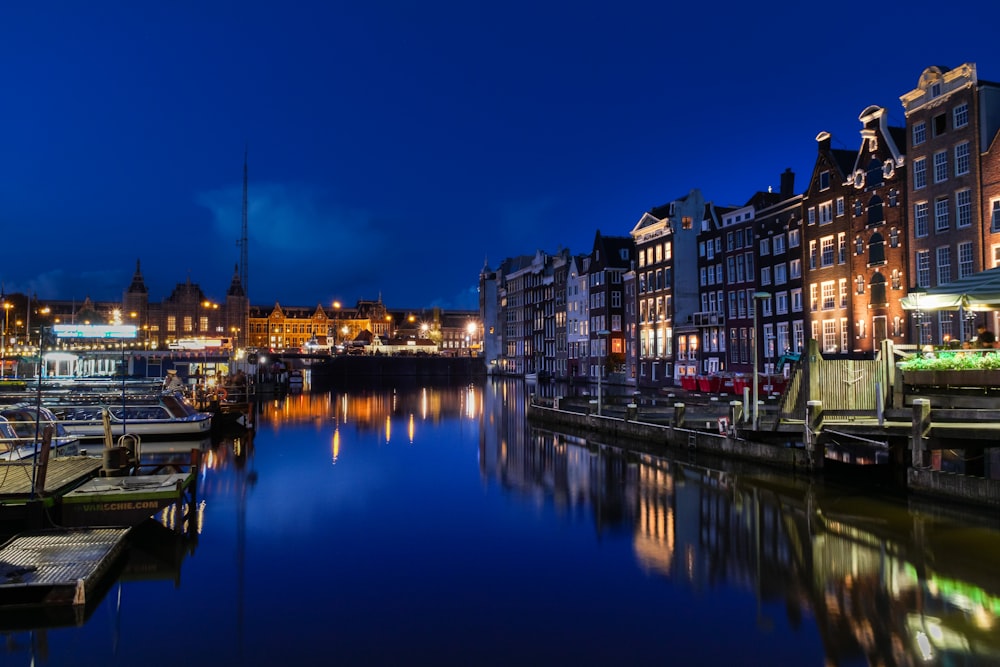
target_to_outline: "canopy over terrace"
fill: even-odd
[[[969,312],[1000,310],[1000,267],[998,267],[967,276],[961,279],[930,288],[914,290],[899,301],[905,310],[922,311],[959,311],[960,315]]]

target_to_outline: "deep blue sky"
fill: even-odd
[[[306,305],[382,297],[391,308],[473,307],[481,265],[536,250],[589,252],[595,231],[625,236],[645,210],[698,188],[719,205],[739,205],[777,181],[786,166],[796,171],[796,192],[803,190],[816,156],[815,134],[828,130],[839,147],[857,149],[860,112],[871,103],[888,107],[892,124],[904,124],[898,96],[914,88],[924,67],[977,62],[980,78],[1000,82],[1000,53],[995,40],[1000,3],[975,3],[977,10],[951,14],[938,2],[852,6],[793,2],[717,3],[521,1],[203,2],[15,2],[0,5],[0,224],[8,240],[0,273],[6,292],[30,291],[41,298],[120,299],[139,259],[153,300],[161,300],[188,277],[214,299],[223,299],[239,258],[243,154],[249,148],[249,279],[252,302]]]

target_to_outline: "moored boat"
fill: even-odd
[[[0,460],[5,461],[21,460],[35,456],[39,450],[39,444],[44,441],[44,432],[47,427],[52,427],[52,432],[49,444],[51,456],[72,456],[80,453],[80,436],[69,433],[53,412],[45,407],[22,405],[3,407],[0,411]]]
[[[48,397],[42,399],[63,424],[66,430],[83,438],[102,438],[106,437],[105,411],[111,436],[117,438],[129,433],[141,437],[163,437],[172,438],[203,437],[211,432],[212,413],[199,411],[178,391],[166,391],[147,394],[135,393]]]

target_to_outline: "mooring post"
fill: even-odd
[[[730,403],[730,424],[734,426],[742,421],[743,414],[743,403],[738,400],[732,400]]]
[[[911,465],[915,468],[922,468],[926,467],[925,458],[925,441],[929,437],[931,428],[931,409],[929,399],[913,399],[912,411],[911,454]]]
[[[822,465],[822,461],[825,453],[821,451],[817,451],[819,438],[823,427],[823,412],[822,401],[814,400],[809,400],[806,405],[806,411],[804,439],[805,448],[809,458],[809,462],[812,467],[818,467]]]
[[[685,403],[674,403],[674,426],[676,427],[683,428],[685,420]]]

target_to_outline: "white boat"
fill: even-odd
[[[37,445],[43,438],[44,429],[50,425],[53,430],[50,441],[51,455],[58,456],[72,456],[80,453],[80,437],[68,432],[53,412],[46,408],[26,405],[16,405],[3,408],[0,412],[0,460],[5,461],[21,460],[33,457],[39,452]]]
[[[84,438],[105,438],[104,412],[107,412],[110,431],[113,438],[118,438],[127,433],[142,437],[188,438],[202,437],[210,433],[213,414],[199,411],[178,391],[166,391],[150,394],[128,393],[121,395],[110,394],[42,399],[61,421],[68,432]]]

